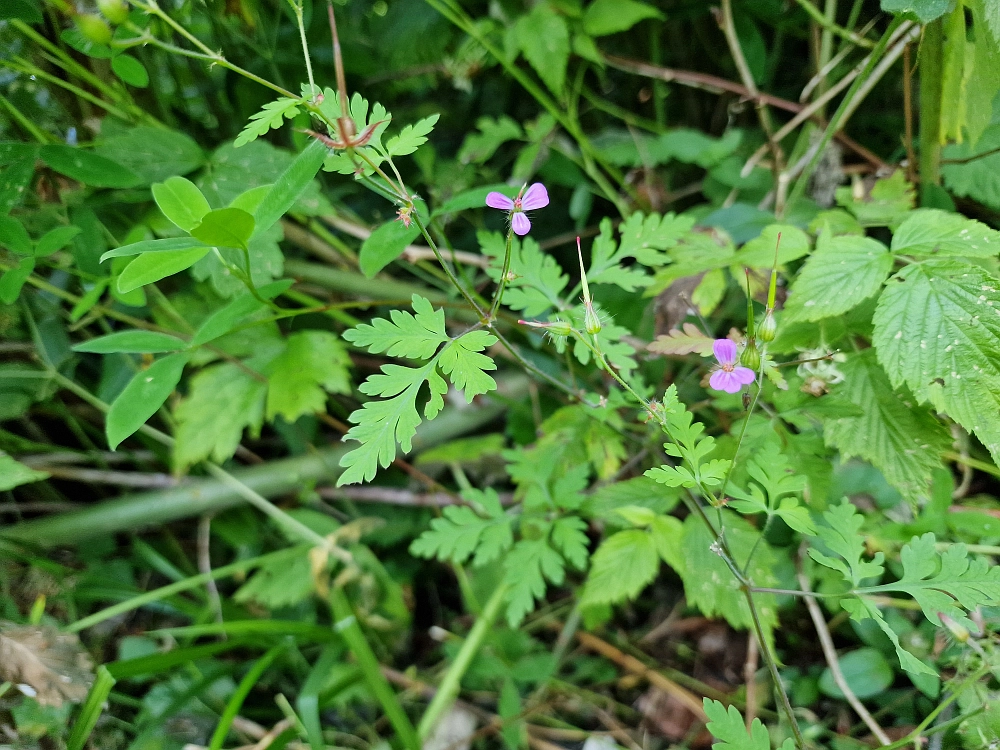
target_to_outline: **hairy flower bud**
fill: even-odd
[[[759,350],[757,348],[755,340],[750,339],[740,358],[741,364],[746,367],[755,372],[759,369],[761,361]]]
[[[765,312],[765,316],[757,326],[756,335],[763,343],[769,343],[775,339],[777,329],[777,325],[773,314],[773,310],[769,309]]]
[[[585,314],[584,325],[586,332],[592,335],[598,334],[602,329],[602,323],[592,304],[588,302],[585,306]]]

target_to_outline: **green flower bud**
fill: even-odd
[[[602,329],[602,325],[598,315],[591,304],[585,306],[585,314],[584,325],[586,332],[592,335],[598,334]]]
[[[764,317],[758,325],[756,332],[757,337],[764,343],[769,343],[775,339],[777,329],[777,325],[772,310],[768,309]]]
[[[112,31],[104,19],[96,15],[86,14],[80,14],[75,19],[75,23],[83,36],[89,41],[95,44],[102,45],[108,45],[112,39]]]
[[[121,0],[97,0],[97,6],[102,15],[112,24],[117,25],[124,23],[128,17],[128,7],[126,3]]]
[[[760,354],[757,348],[755,340],[750,339],[740,358],[741,364],[753,371],[757,372],[760,366],[761,360]]]

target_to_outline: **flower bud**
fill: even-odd
[[[100,16],[89,14],[82,14],[75,17],[75,22],[82,35],[89,41],[94,44],[101,45],[108,45],[112,39],[112,31],[106,22]]]
[[[773,310],[769,309],[765,313],[764,317],[757,326],[756,335],[763,343],[769,343],[775,339],[777,329],[777,325],[773,314]]]
[[[592,304],[589,303],[585,305],[585,314],[584,325],[586,332],[592,335],[598,334],[602,329],[602,324]]]
[[[541,329],[552,335],[567,336],[572,333],[572,327],[567,321],[558,320],[547,322],[543,322],[519,320],[519,324],[527,325],[531,327]]]
[[[128,7],[126,3],[121,0],[97,0],[97,6],[102,15],[111,23],[117,25],[124,23],[128,17]]]
[[[741,364],[746,367],[755,372],[759,369],[761,362],[761,358],[754,339],[750,339],[746,347],[742,353],[740,360]]]

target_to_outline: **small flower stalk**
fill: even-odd
[[[513,232],[519,236],[527,235],[531,228],[531,223],[526,212],[544,208],[550,203],[546,187],[540,183],[534,183],[528,188],[523,187],[516,197],[512,199],[498,192],[490,192],[486,198],[486,206],[508,212],[510,225]]]
[[[754,370],[739,363],[739,358],[736,344],[729,339],[717,339],[713,345],[713,351],[718,363],[717,367],[710,377],[709,383],[711,388],[733,394],[739,392],[744,386],[754,382],[756,376]],[[757,356],[759,365],[759,352]]]
[[[577,236],[578,255],[581,272],[581,279],[583,299],[585,310],[584,326],[587,333],[593,335],[597,335],[602,329],[601,321],[594,308],[582,256],[581,239]]]
[[[555,336],[569,336],[573,330],[571,326],[568,322],[559,320],[546,322],[519,320],[517,323],[541,330],[550,335]]]

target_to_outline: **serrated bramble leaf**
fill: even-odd
[[[935,209],[919,209],[910,213],[893,234],[891,249],[893,253],[921,256],[952,256],[985,257],[994,256],[1000,253],[1000,233],[980,222],[957,214]]]
[[[507,621],[512,628],[516,628],[521,622],[526,614],[534,609],[535,600],[544,597],[546,589],[546,579],[556,585],[561,585],[565,577],[563,557],[550,546],[546,535],[538,539],[522,539],[512,549],[505,559],[505,581],[509,587],[508,598]]]
[[[265,104],[260,111],[251,116],[247,124],[234,142],[235,147],[244,145],[267,133],[269,130],[278,128],[282,126],[284,119],[293,119],[299,112],[300,100],[283,97],[275,101]]]
[[[361,324],[344,332],[344,338],[355,345],[368,348],[371,353],[386,353],[391,356],[399,356],[414,359],[429,359],[449,338],[445,330],[444,310],[435,311],[428,300],[414,293],[412,300],[412,306],[416,315],[400,310],[390,311],[391,321],[380,318],[374,319],[371,324]]]
[[[526,15],[520,18],[515,27],[515,33],[520,47],[528,61],[549,88],[557,94],[561,94],[564,86],[570,50],[570,37],[566,21],[547,4],[538,4]]]
[[[853,355],[840,367],[845,380],[835,392],[859,406],[859,415],[840,419],[832,419],[824,421],[823,434],[826,442],[840,451],[843,459],[858,456],[876,466],[890,483],[912,502],[924,501],[929,495],[932,471],[941,466],[941,452],[948,449],[951,438],[945,426],[926,408],[908,402],[908,394],[900,395],[894,392],[887,376],[876,360],[874,351],[869,349]]]
[[[845,186],[835,189],[836,202],[851,212],[863,226],[896,226],[914,206],[916,195],[915,189],[906,179],[903,169],[899,169],[888,177],[878,179],[872,187],[870,193],[859,201],[855,198],[852,187]]]
[[[792,285],[786,308],[788,319],[814,321],[843,314],[878,291],[892,268],[893,259],[887,248],[881,243],[873,239],[851,235],[830,236],[825,232],[818,237],[816,249],[806,261]]]
[[[770,750],[771,746],[769,734],[759,718],[754,719],[748,733],[743,716],[735,706],[731,705],[727,708],[721,702],[703,698],[703,708],[709,720],[706,727],[717,741],[712,746],[713,750]]]
[[[691,323],[684,323],[681,330],[673,329],[666,334],[657,336],[655,340],[646,347],[651,351],[660,354],[684,355],[696,353],[704,357],[710,357],[713,353],[714,338],[702,332],[698,327]]]
[[[684,563],[676,570],[683,580],[687,602],[699,609],[706,617],[723,616],[734,628],[748,628],[753,626],[753,618],[739,583],[720,556],[713,549],[716,538],[698,517],[692,514],[685,519],[679,554]],[[777,553],[761,536],[761,532],[733,512],[722,509],[727,543],[738,565],[744,565],[749,557],[748,577],[758,586],[764,587],[777,585],[776,571],[779,561]],[[763,594],[754,596],[761,624],[769,641],[771,629],[778,623],[776,605],[773,595]]]
[[[301,416],[325,410],[327,393],[350,394],[351,383],[347,369],[351,362],[344,347],[333,333],[317,330],[308,330],[295,333],[288,338],[284,351],[273,360],[268,369],[268,392],[266,404],[267,418],[271,419],[280,414],[287,422],[292,423]]]
[[[884,556],[882,552],[877,552],[871,561],[864,560],[865,546],[864,540],[859,531],[864,522],[864,518],[850,502],[845,499],[841,504],[833,506],[823,514],[826,525],[818,528],[818,535],[830,550],[843,558],[844,562],[828,556],[816,549],[809,548],[808,553],[816,562],[839,571],[856,587],[860,586],[862,580],[871,577],[880,577],[884,571]]]
[[[612,604],[636,597],[656,576],[659,570],[659,556],[652,536],[646,530],[632,529],[613,534],[601,543],[591,559],[591,567],[581,600],[584,605],[599,604]]]
[[[440,116],[438,113],[420,120],[414,124],[408,125],[397,135],[389,138],[386,144],[386,151],[391,156],[407,155],[412,153],[427,141],[428,134],[432,131]]]
[[[873,340],[879,360],[895,387],[904,382],[921,402],[928,402],[937,410],[945,413],[980,439],[996,460],[1000,459],[1000,422],[988,416],[1000,410],[1000,362],[995,354],[1000,350],[1000,294],[997,280],[981,267],[953,259],[935,259],[909,265],[894,275],[881,296],[873,318],[874,330]]]
[[[175,468],[180,471],[203,459],[210,458],[218,462],[228,460],[238,448],[244,429],[249,428],[251,434],[258,434],[263,421],[267,385],[263,377],[256,378],[244,369],[230,362],[205,368],[191,379],[188,395],[175,407],[174,414],[177,423],[173,455]]]
[[[808,235],[796,226],[787,224],[773,224],[764,228],[760,235],[746,243],[736,254],[735,263],[754,268],[771,268],[777,259],[777,264],[781,265],[809,254],[810,244]]]

